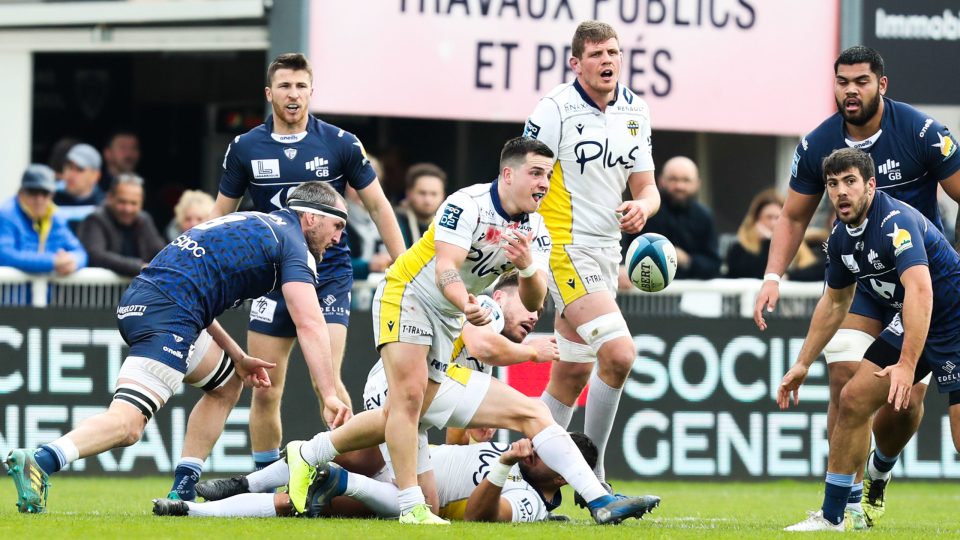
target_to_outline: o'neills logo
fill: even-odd
[[[148,306],[142,305],[131,305],[127,306],[118,306],[117,311],[117,319],[123,319],[127,317],[138,316],[142,316],[145,312]]]

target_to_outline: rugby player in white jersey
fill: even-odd
[[[401,523],[447,523],[433,515],[416,480],[418,425],[422,409],[431,402],[444,375],[442,367],[451,356],[454,338],[461,332],[464,314],[472,324],[483,325],[489,323],[489,310],[481,307],[475,297],[501,274],[515,267],[520,271],[519,294],[521,302],[530,310],[540,309],[546,294],[546,258],[549,248],[549,236],[537,209],[547,191],[553,153],[540,142],[526,138],[508,140],[501,153],[499,178],[493,182],[466,187],[449,196],[438,211],[434,222],[421,239],[390,266],[375,295],[372,308],[375,339],[391,389],[391,400],[384,410],[385,422],[350,422],[342,427],[352,440],[362,441],[371,435],[374,441],[355,448],[369,447],[387,440],[400,490]],[[291,467],[291,495],[297,511],[302,511],[306,487],[301,476],[312,470],[288,444],[287,460]],[[316,464],[316,454],[310,450],[308,458]]]
[[[391,266],[373,301],[374,329],[390,390],[390,399],[382,411],[367,411],[331,433],[319,434],[307,443],[288,443],[287,460],[290,469],[290,493],[295,508],[302,512],[315,464],[326,462],[342,452],[369,447],[387,441],[399,491],[400,523],[447,524],[431,512],[417,481],[419,416],[437,395],[455,339],[462,329],[462,313],[475,327],[489,323],[489,310],[480,306],[474,296],[486,288],[501,273],[517,268],[519,276],[518,294],[521,303],[530,311],[540,309],[546,294],[545,266],[551,240],[536,209],[547,190],[553,154],[543,143],[526,137],[509,140],[501,153],[499,178],[491,184],[477,184],[450,195],[438,212],[434,223],[421,240]],[[554,423],[534,437],[535,450],[544,462],[559,472],[585,497],[597,522],[612,523],[635,514],[637,500],[619,499],[609,496],[588,469],[583,476],[578,469],[586,466],[567,433]]]
[[[492,297],[480,296],[478,302],[491,310],[492,322],[484,326],[466,325],[455,343],[454,358],[446,369],[447,375],[422,418],[419,457],[428,455],[426,431],[429,427],[466,428],[501,427],[520,432],[529,438],[530,451],[519,457],[530,457],[534,448],[563,433],[541,401],[526,396],[490,375],[493,365],[504,366],[528,361],[543,362],[557,360],[555,339],[540,337],[523,342],[539,318],[540,313],[527,310],[519,300],[517,271],[510,271],[498,281]],[[418,469],[421,485],[434,481],[433,468],[435,464],[441,518],[463,519],[467,499],[490,469],[494,457],[507,447],[479,445],[471,451],[449,450],[458,457],[450,460],[446,452],[434,463],[421,459]],[[604,496],[603,488],[589,469],[595,464],[591,458],[584,461],[568,456],[555,462],[546,477],[525,470],[524,477],[536,477],[542,507],[527,502],[519,506],[503,506],[503,512],[488,511],[466,512],[466,517],[486,520],[525,521],[544,519],[547,512],[554,507],[555,491],[570,478],[572,483],[584,492]],[[352,484],[342,473],[339,465],[322,465],[327,480],[314,482],[314,488],[308,491],[305,513],[314,514],[335,496],[344,495],[374,502],[369,506],[381,516],[396,516],[396,490],[387,490],[393,497],[384,502],[384,488],[371,485],[351,474]],[[204,482],[197,490],[208,500],[218,500],[242,493],[267,491],[288,483],[291,474],[282,461],[245,477]],[[339,464],[354,473],[359,465],[368,470],[372,461],[378,463],[369,475],[384,480],[393,480],[389,456],[382,444],[383,459],[365,452],[362,460],[348,454],[336,457]],[[628,517],[641,517],[659,504],[656,496],[617,500],[617,511],[596,521],[603,523],[617,522]],[[382,364],[378,363],[370,372],[364,392],[364,403],[368,410],[379,410],[387,401],[388,387]],[[265,514],[276,501],[277,511],[285,509],[289,499],[251,499],[251,505],[237,501],[238,508],[225,509],[219,507],[199,509],[200,516],[215,512]],[[352,441],[335,432],[318,435],[315,442],[327,438],[334,448],[352,448]],[[490,504],[496,486],[507,487],[497,474],[492,474],[481,498]],[[192,506],[155,502],[155,512],[183,514]],[[355,515],[338,504],[334,511],[338,515]],[[596,456],[596,450],[586,452],[580,441],[574,440],[582,454]],[[551,452],[556,443],[547,443],[546,452]],[[526,464],[533,465],[541,460],[536,456]],[[506,474],[508,466],[497,472]]]
[[[555,325],[561,361],[552,368],[549,384],[541,399],[547,404],[558,423],[566,429],[571,419],[577,399],[589,380],[584,432],[599,447],[596,475],[604,481],[603,458],[625,382],[636,356],[632,335],[616,303],[621,232],[637,233],[659,209],[660,197],[655,184],[648,105],[625,86],[618,84],[622,56],[616,31],[608,24],[589,20],[580,24],[573,37],[570,66],[577,78],[552,90],[539,102],[526,123],[524,134],[544,142],[556,155],[550,189],[540,210],[553,241],[550,257],[550,293],[557,307]],[[633,199],[625,201],[621,197],[628,186]]]
[[[470,445],[443,445],[432,448],[439,494],[440,514],[452,520],[516,522],[535,522],[551,519],[550,512],[561,504],[560,488],[567,483],[558,473],[547,467],[537,455],[530,439],[522,439],[510,445],[489,442]],[[396,486],[392,483],[386,468],[371,477],[345,470],[334,464],[327,464],[315,479],[304,515],[308,517],[335,516],[396,518],[399,514]],[[221,499],[216,499],[201,503],[164,499],[154,499],[153,513],[162,516],[220,517],[278,517],[296,515],[287,493],[255,493],[243,492]],[[570,434],[589,467],[596,461],[596,447],[583,434]],[[359,507],[341,498],[332,499],[339,494],[363,503]],[[281,461],[273,464],[268,469],[284,465]],[[249,475],[262,475],[267,469]],[[339,486],[335,494],[331,488]]]

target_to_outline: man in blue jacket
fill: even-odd
[[[10,266],[29,273],[47,273],[54,272],[58,275],[68,275],[87,265],[87,254],[79,241],[71,231],[53,203],[53,195],[56,188],[54,172],[46,165],[34,164],[29,166],[23,174],[21,186],[16,196],[0,205],[0,266]]]

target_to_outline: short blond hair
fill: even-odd
[[[201,206],[206,208],[205,215],[208,216],[214,207],[215,201],[208,193],[198,190],[184,190],[174,209],[175,219],[178,225],[182,223],[184,217],[188,209],[195,206]]]
[[[572,56],[578,58],[582,56],[587,42],[598,43],[602,43],[607,41],[612,38],[619,40],[618,35],[611,25],[595,20],[581,22],[577,28],[573,37],[571,51]]]

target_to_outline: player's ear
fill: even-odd
[[[512,184],[513,178],[513,169],[508,166],[504,166],[501,172],[501,178],[505,184],[509,185]]]
[[[879,93],[881,96],[885,95],[887,89],[888,83],[888,79],[886,76],[882,76],[879,80]]]
[[[579,75],[579,64],[580,62],[578,58],[572,55],[568,61],[568,62],[571,69],[575,74]]]

